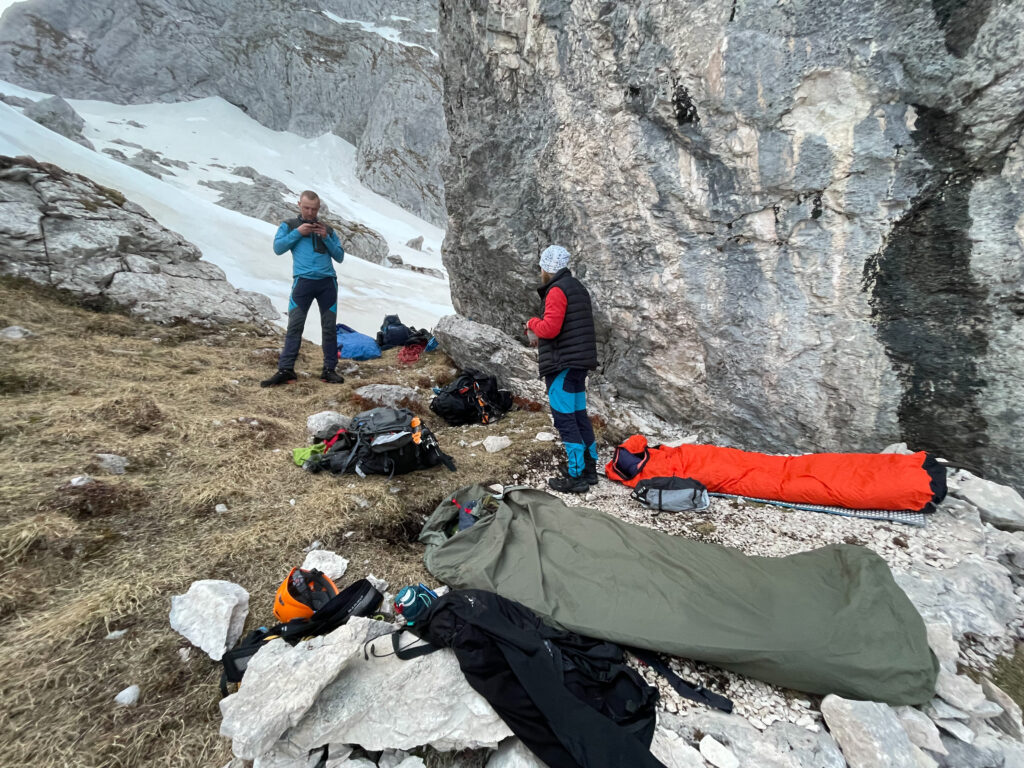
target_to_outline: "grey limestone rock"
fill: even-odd
[[[98,460],[100,468],[112,474],[118,475],[125,474],[127,466],[129,466],[128,460],[124,457],[114,454],[100,453],[94,456]]]
[[[911,741],[894,710],[887,705],[875,702],[849,700],[830,694],[822,701],[821,710],[830,731],[838,743],[847,762],[854,768],[916,768],[917,762]]]
[[[1018,612],[1008,570],[1001,565],[976,555],[970,555],[954,567],[946,569],[918,566],[911,572],[894,571],[894,577],[927,622],[948,622],[957,641],[966,634],[999,638],[1005,635],[1007,626],[1015,621]]]
[[[537,312],[537,257],[549,242],[564,244],[594,300],[606,396],[635,401],[668,422],[718,430],[732,445],[766,451],[867,450],[899,441],[982,467],[987,477],[1024,482],[1024,419],[1020,418],[1024,332],[1019,276],[1024,258],[1018,223],[1024,211],[1024,154],[1018,141],[1024,124],[1024,5],[1018,2],[927,3],[788,0],[583,3],[555,0],[528,7],[512,0],[451,0],[441,8],[441,56],[452,161],[443,166],[449,224],[443,255],[458,313],[517,337],[526,318]]]
[[[947,750],[947,755],[939,755],[939,765],[943,768],[1003,768],[1005,759],[1003,752],[998,742],[985,743],[974,745],[950,736],[943,736],[943,742]]]
[[[816,733],[791,723],[774,723],[762,733],[741,716],[712,711],[705,711],[683,716],[659,713],[659,725],[682,737],[687,744],[698,744],[705,735],[711,735],[738,758],[741,766],[757,766],[761,768],[801,768],[812,765],[818,768],[845,768],[846,762],[835,739],[825,731]]]
[[[939,661],[942,668],[952,673],[956,673],[956,667],[959,650],[957,642],[953,638],[951,626],[946,622],[931,622],[926,624],[926,629],[929,646]]]
[[[990,719],[991,725],[1018,741],[1024,741],[1024,727],[1022,723],[1021,708],[1009,695],[987,678],[982,678],[982,687],[990,701],[999,705],[1003,710],[1003,714]]]
[[[218,267],[202,260],[198,248],[161,226],[140,207],[128,201],[118,192],[95,184],[85,178],[27,158],[0,157],[0,239],[7,240],[11,256],[0,261],[0,272],[69,291],[86,303],[113,303],[154,322],[166,323],[186,321],[204,324],[252,323],[268,332],[277,314],[266,296],[233,288]]]
[[[90,149],[94,149],[93,144],[83,136],[85,121],[66,101],[58,96],[54,96],[29,103],[24,107],[24,115],[47,128]]]
[[[428,744],[440,751],[496,746],[512,733],[483,698],[469,687],[452,652],[446,649],[409,661],[402,661],[393,656],[364,658],[361,644],[350,663],[320,694],[315,705],[285,736],[300,747],[331,743],[357,744],[368,750],[405,749]],[[391,650],[390,639],[384,638],[377,643],[378,654]],[[394,682],[402,679],[401,695],[396,695]]]
[[[357,173],[367,186],[438,226],[445,224],[444,197],[439,165],[448,146],[441,101],[440,61],[433,50],[437,37],[437,4],[432,2],[380,3],[328,0],[298,5],[288,0],[267,0],[255,6],[235,0],[183,3],[168,0],[114,0],[99,5],[71,0],[36,0],[8,8],[0,25],[0,78],[47,93],[123,103],[177,102],[210,96],[222,97],[265,126],[310,137],[331,131],[357,146]]]
[[[894,709],[904,729],[907,733],[912,743],[917,747],[939,753],[945,753],[945,748],[942,743],[938,729],[932,720],[920,710],[909,706],[901,706]]]
[[[329,410],[312,414],[307,418],[306,427],[307,434],[312,438],[317,438],[325,440],[334,435],[338,429],[347,428],[350,422],[350,418],[335,411]]]
[[[295,646],[289,646],[282,640],[274,640],[263,646],[250,660],[243,683],[238,692],[221,700],[220,707],[222,716],[221,735],[232,739],[234,755],[251,760],[271,750],[287,730],[298,722],[313,705],[324,688],[360,654],[363,643],[388,632],[389,624],[357,617],[327,635],[304,640]],[[314,745],[303,745],[293,741],[298,748],[310,749],[325,744],[326,740]]]
[[[982,520],[1001,530],[1010,531],[1024,531],[1024,498],[1013,488],[980,478],[964,470],[959,470],[952,480],[951,493],[975,506],[980,512]]]
[[[664,727],[657,727],[651,745],[651,753],[668,768],[705,768],[705,762],[700,752],[674,731]],[[524,766],[524,768],[532,768],[532,766]]]
[[[356,389],[354,394],[375,406],[424,408],[424,404],[421,392],[414,388],[401,385],[383,384],[371,384]]]
[[[359,179],[369,187],[435,225],[443,227],[446,223],[443,182],[437,158],[445,157],[448,150],[448,137],[440,104],[441,78],[432,56],[427,53],[410,56],[409,66],[391,78],[388,87],[379,91],[369,110],[366,126],[358,142],[357,163]],[[407,148],[405,152],[396,151],[396,147]]]

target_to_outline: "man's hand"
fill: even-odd
[[[297,230],[303,237],[308,236],[314,232],[315,224],[309,222],[305,222],[298,227]]]
[[[327,233],[325,225],[318,221],[318,222],[313,223],[313,233],[318,235],[322,237],[326,237]]]

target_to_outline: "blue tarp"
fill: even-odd
[[[336,328],[339,357],[357,360],[364,360],[381,357],[381,351],[375,340],[371,337],[358,332],[346,325],[338,323]]]

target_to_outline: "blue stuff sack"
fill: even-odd
[[[337,324],[336,329],[339,357],[356,360],[366,360],[381,357],[381,349],[372,337],[358,332],[345,324]]]

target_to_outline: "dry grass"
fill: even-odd
[[[551,424],[545,412],[515,411],[497,425],[448,428],[421,406],[420,411],[460,469],[453,475],[441,467],[391,479],[308,475],[290,463],[290,449],[304,444],[306,416],[330,408],[351,414],[353,390],[366,383],[394,383],[423,387],[451,380],[450,361],[435,353],[410,366],[397,363],[395,350],[366,363],[340,387],[305,378],[283,389],[261,390],[257,383],[273,371],[276,357],[265,351],[277,343],[244,327],[210,332],[193,326],[160,327],[115,314],[101,314],[66,303],[66,297],[10,281],[0,281],[0,327],[18,323],[38,335],[22,342],[3,342],[4,365],[0,383],[0,567],[5,587],[0,602],[6,630],[0,648],[0,737],[5,746],[4,764],[41,766],[220,766],[230,758],[229,745],[219,738],[219,667],[197,649],[183,662],[177,651],[189,645],[168,626],[169,599],[198,578],[229,579],[250,591],[250,626],[268,621],[273,590],[316,538],[349,559],[352,579],[371,572],[396,586],[430,578],[422,566],[422,547],[414,541],[424,515],[456,487],[479,481],[504,481],[553,449],[531,438]],[[97,469],[95,453],[116,453],[129,459],[128,473],[114,478]],[[508,434],[514,446],[494,456],[470,444],[490,434]],[[142,686],[140,703],[132,709],[116,709],[112,697],[131,683]],[[319,349],[306,342],[297,370],[319,371]],[[92,485],[71,489],[68,479],[87,472],[97,479]],[[111,629],[129,630],[121,640],[104,640]]]

